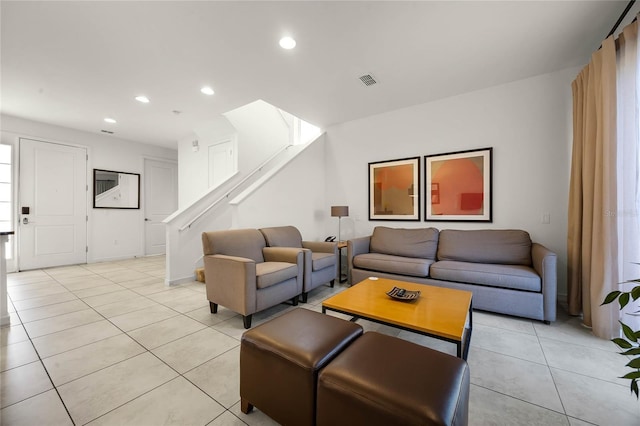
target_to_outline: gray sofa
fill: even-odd
[[[473,308],[539,320],[549,323],[556,320],[556,254],[540,244],[532,242],[528,233],[521,230],[438,230],[434,228],[404,229],[376,227],[371,236],[356,238],[348,241],[347,251],[350,281],[354,284],[373,276],[464,290],[473,292]]]

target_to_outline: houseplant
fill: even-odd
[[[620,321],[625,338],[615,338],[611,340],[622,350],[621,355],[635,357],[625,365],[633,370],[620,378],[631,380],[630,389],[639,398],[639,389],[638,382],[640,379],[640,330],[634,330],[623,322]],[[640,285],[637,285],[627,292],[619,291],[613,291],[608,294],[601,306],[617,300],[621,310],[631,302],[636,302],[640,297]],[[640,279],[634,279],[622,283],[636,283],[640,284]],[[626,315],[640,316],[640,310],[630,313]]]

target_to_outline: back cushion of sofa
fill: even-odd
[[[370,242],[370,252],[417,258],[430,259],[435,259],[438,245],[438,230],[434,228],[427,228],[407,229],[391,228],[379,226],[375,227]]]
[[[439,260],[447,260],[480,263],[524,265],[531,265],[531,247],[532,243],[529,235],[526,231],[518,230],[441,230],[437,255]]]

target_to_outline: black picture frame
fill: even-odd
[[[140,209],[140,174],[100,169],[93,169],[93,208],[100,209]]]
[[[368,163],[369,181],[369,220],[416,221],[421,221],[420,214],[421,210],[420,203],[421,196],[420,179],[420,156],[400,159]]]

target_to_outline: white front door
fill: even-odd
[[[87,159],[86,149],[82,148],[21,138],[19,143],[20,148],[19,193],[18,216],[19,220],[18,239],[18,269],[23,270],[63,265],[86,263],[87,253]]]
[[[234,149],[234,145],[233,141],[229,140],[208,147],[209,179],[209,188],[216,187],[222,183],[235,172]]]
[[[145,159],[144,174],[145,190],[144,194],[145,216],[145,255],[165,254],[166,250],[166,226],[162,221],[171,214],[178,208],[177,180],[177,164],[174,162],[168,162]]]

